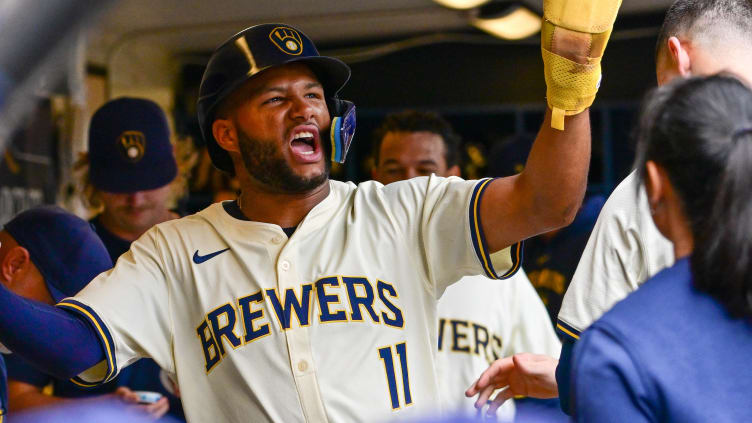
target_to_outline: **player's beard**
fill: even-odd
[[[283,192],[295,194],[308,192],[320,186],[328,180],[331,164],[329,159],[325,157],[324,166],[321,173],[312,177],[304,177],[295,173],[276,146],[272,143],[262,142],[251,138],[240,129],[238,134],[241,157],[247,170],[253,178],[270,187]],[[321,133],[319,139],[324,139]]]

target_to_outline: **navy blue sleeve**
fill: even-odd
[[[104,351],[94,328],[77,316],[62,309],[17,296],[0,284],[0,342],[43,372],[61,379],[68,379],[90,368],[105,359]]]
[[[571,416],[572,414],[572,404],[570,392],[571,390],[571,366],[572,352],[574,348],[575,341],[565,336],[562,341],[562,347],[559,359],[559,363],[556,369],[556,379],[559,393],[560,407],[563,412]]]
[[[598,327],[592,327],[585,332],[574,348],[572,364],[572,397],[574,409],[574,419],[578,422],[598,422],[602,421],[638,423],[642,422],[659,421],[652,411],[650,394],[640,375],[639,370],[628,350],[624,348],[616,337]]]
[[[7,372],[7,376],[9,380],[20,381],[40,388],[46,386],[52,379],[50,376],[45,374],[22,358],[16,354],[11,354],[6,356],[5,356]]]

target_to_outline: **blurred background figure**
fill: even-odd
[[[114,261],[129,248],[131,243],[154,225],[179,217],[178,212],[172,210],[179,195],[184,191],[185,179],[179,172],[166,116],[159,106],[150,100],[135,98],[121,98],[108,102],[97,111],[92,118],[89,130],[89,149],[76,166],[82,174],[82,184],[84,201],[94,215],[91,221],[110,252]]]
[[[5,224],[0,234],[0,281],[6,289],[24,298],[51,305],[67,297],[75,295],[94,277],[112,267],[112,262],[104,246],[87,222],[56,207],[45,206],[24,211]],[[26,407],[27,399],[12,379],[7,386],[4,360],[0,357],[0,365],[3,373],[0,380],[0,416],[9,411],[14,413]],[[12,354],[3,345],[0,349],[5,355],[11,379],[19,367],[29,366],[24,360]],[[51,404],[60,400],[47,396],[44,403]],[[43,328],[28,327],[29,331],[45,330]]]
[[[475,416],[474,399],[464,397],[464,390],[496,359],[525,351],[543,352],[557,356],[560,346],[544,307],[523,270],[519,269],[509,280],[493,280],[484,276],[466,277],[447,289],[439,300],[438,351],[437,361],[443,408],[451,413],[460,413],[465,416]],[[460,138],[448,122],[433,112],[405,111],[389,115],[374,133],[376,165],[372,172],[374,179],[385,184],[415,177],[435,175],[445,177],[460,176],[459,157]],[[498,413],[500,421],[512,421],[515,414],[515,401],[507,401]],[[565,417],[554,403],[548,416],[554,420]]]
[[[156,224],[178,217],[169,207],[174,204],[176,195],[183,191],[184,181],[175,158],[166,116],[157,104],[149,100],[134,98],[120,98],[104,104],[93,116],[89,129],[89,151],[79,164],[83,181],[82,185],[86,203],[97,214],[90,221],[106,247],[113,263],[130,248],[130,243]],[[94,388],[83,389],[70,381],[56,379],[20,362],[8,362],[10,406],[14,409],[25,409],[56,402],[62,398],[77,398],[114,393],[135,401],[133,391],[155,391],[166,397],[148,408],[157,418],[167,412],[182,420],[183,414],[176,386],[152,359],[143,359],[124,369],[115,380]]]

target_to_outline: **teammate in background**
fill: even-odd
[[[202,81],[198,106],[199,120],[215,165],[238,176],[243,190],[238,200],[212,205],[198,214],[159,224],[133,243],[111,271],[97,277],[83,292],[39,313],[24,300],[0,288],[0,339],[18,352],[40,351],[65,367],[54,366],[60,376],[76,375],[82,384],[111,380],[128,363],[147,355],[179,379],[187,417],[192,421],[360,421],[405,420],[440,410],[435,365],[437,323],[436,302],[447,286],[467,275],[486,273],[490,277],[509,278],[519,266],[519,240],[570,223],[584,194],[590,147],[590,124],[586,110],[593,101],[600,73],[599,63],[620,2],[599,0],[590,21],[582,22],[576,13],[555,14],[578,9],[578,1],[551,2],[544,29],[551,37],[542,37],[550,107],[523,173],[510,178],[466,182],[458,178],[418,178],[385,186],[373,181],[357,186],[328,179],[330,160],[343,161],[354,129],[354,104],[335,98],[350,76],[350,69],[340,60],[319,56],[312,42],[298,30],[282,24],[257,25],[238,33],[212,53]],[[20,315],[30,323],[49,327],[64,335],[53,340],[22,337],[14,320]],[[69,344],[76,345],[76,355],[65,351]],[[45,362],[34,362],[52,372]]]
[[[112,263],[103,244],[88,224],[79,218],[55,207],[39,207],[22,212],[6,223],[0,232],[0,282],[5,288],[18,295],[40,303],[52,305],[63,298],[74,295],[82,289],[93,277],[112,267]],[[8,409],[14,413],[18,411],[16,395],[23,395],[11,389],[9,402],[3,357],[0,355],[0,422]],[[0,351],[4,354],[12,353],[0,344]],[[25,330],[36,331],[41,329],[28,325]],[[15,355],[8,355],[12,362]]]
[[[657,229],[652,221],[646,194],[634,171],[613,192],[604,206],[562,304],[557,327],[563,336],[561,362],[552,358],[530,355],[517,359],[515,363],[503,359],[492,366],[467,394],[472,395],[481,391],[480,403],[492,386],[505,386],[513,381],[512,387],[519,394],[545,398],[558,395],[564,411],[570,411],[569,381],[571,353],[579,334],[614,304],[625,297],[647,279],[674,262],[673,246]],[[752,56],[739,53],[748,51],[752,41],[752,0],[677,0],[670,6],[658,36],[656,51],[656,69],[658,85],[663,85],[678,77],[713,74],[722,71],[729,71],[752,83]]]
[[[439,321],[437,366],[441,400],[447,411],[475,415],[472,399],[464,398],[462,387],[467,386],[496,359],[524,351],[557,356],[560,350],[560,344],[544,306],[522,268],[508,281],[496,281],[481,275],[464,277],[446,289],[438,304]],[[425,112],[407,111],[387,116],[375,133],[376,166],[372,171],[373,179],[386,184],[414,177],[435,175],[443,177],[460,176],[459,159],[460,137],[446,121],[437,114]],[[502,421],[512,421],[515,414],[515,403],[508,400],[497,415]]]
[[[95,214],[91,221],[108,249],[114,262],[130,248],[130,244],[155,225],[180,216],[169,208],[184,184],[178,173],[178,166],[171,141],[169,126],[165,114],[157,104],[146,99],[124,97],[110,101],[98,109],[92,117],[89,130],[88,152],[75,166],[82,174],[83,197],[85,205]]]
[[[89,127],[88,154],[77,167],[86,167],[83,182],[86,204],[99,213],[90,221],[105,245],[114,263],[130,247],[130,243],[154,225],[178,217],[168,208],[175,190],[178,169],[170,138],[170,132],[165,114],[157,104],[149,100],[136,98],[120,98],[108,102],[97,110],[93,116]],[[168,412],[176,417],[183,418],[182,408],[173,386],[153,360],[143,359],[131,365],[110,382],[94,388],[84,388],[70,381],[56,379],[18,358],[8,360],[10,405],[14,409],[19,410],[55,402],[62,398],[79,398],[116,392],[120,395],[136,399],[134,391],[157,391],[166,397],[149,406],[152,414],[158,417]],[[53,396],[43,394],[43,388],[53,383]]]
[[[676,81],[652,93],[643,109],[637,147],[637,180],[645,186],[652,219],[662,234],[672,242],[676,263],[647,281],[639,290],[615,306],[586,330],[574,349],[572,368],[574,415],[577,421],[642,422],[674,421],[689,422],[739,422],[751,420],[752,364],[748,358],[752,347],[752,191],[748,182],[752,179],[752,90],[736,79],[726,75]]]

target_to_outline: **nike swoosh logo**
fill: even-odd
[[[193,262],[197,264],[200,264],[205,262],[229,250],[231,248],[227,248],[216,252],[201,256],[197,249],[193,256]]]

